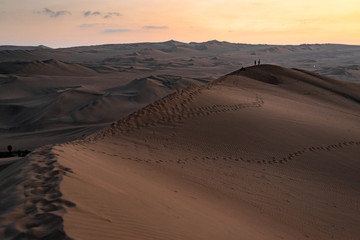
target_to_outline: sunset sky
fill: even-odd
[[[52,47],[61,47],[115,43],[166,41],[171,39],[183,42],[216,40],[240,43],[298,44],[307,43],[340,43],[360,45],[360,0],[287,0],[208,0],[204,1],[186,0],[75,0],[0,0],[0,45],[46,45]]]

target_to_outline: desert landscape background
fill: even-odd
[[[0,159],[0,239],[250,239],[312,239],[317,240],[340,239],[359,239],[360,211],[360,102],[359,65],[360,46],[325,44],[283,46],[238,44],[215,41],[188,44],[174,41],[159,43],[142,43],[51,49],[44,46],[32,47],[0,46],[0,137],[1,151],[6,151],[9,144],[15,149],[33,150],[25,157]],[[254,61],[259,59],[262,64],[254,66]]]
[[[329,44],[280,45],[254,45],[214,41],[199,43],[183,43],[175,41],[156,43],[117,44],[53,49],[43,46],[34,47],[0,46],[0,112],[0,150],[5,151],[9,143],[17,149],[32,149],[47,144],[82,138],[107,125],[177,90],[187,86],[204,84],[240,68],[254,65],[254,61],[260,59],[262,63],[272,64],[308,70],[341,80],[356,82],[360,79],[360,46]]]
[[[360,0],[327,1],[277,0],[212,0],[208,1],[174,0],[91,1],[87,0],[0,0],[0,240],[282,240],[360,240]]]

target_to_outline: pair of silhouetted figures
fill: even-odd
[[[260,60],[259,58],[257,62],[255,59],[254,64],[255,65],[260,65]]]

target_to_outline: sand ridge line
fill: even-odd
[[[46,146],[39,149],[35,152],[31,153],[24,161],[28,162],[21,171],[22,179],[16,183],[16,187],[24,198],[11,207],[14,211],[6,216],[12,220],[9,221],[5,218],[0,226],[0,236],[3,235],[4,239],[70,239],[66,234],[63,228],[63,216],[66,212],[66,207],[75,207],[75,204],[62,198],[62,194],[60,191],[60,183],[64,175],[68,172],[72,172],[71,170],[60,165],[56,159],[56,154],[51,152],[51,147]],[[17,213],[24,212],[19,216]]]

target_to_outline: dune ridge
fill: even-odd
[[[259,81],[276,85],[300,81],[331,92],[352,100],[358,103],[360,100],[360,88],[359,84],[351,83],[345,83],[341,81],[329,78],[303,70],[297,69],[288,69],[272,65],[265,65],[250,67],[238,70],[216,80],[203,86],[192,86],[181,89],[141,109],[118,121],[112,123],[111,127],[102,129],[102,130],[86,138],[86,140],[91,141],[104,137],[107,137],[130,131],[144,127],[157,124],[175,123],[180,121],[184,118],[195,116],[214,114],[222,112],[238,110],[242,108],[253,107],[260,107],[264,102],[262,98],[258,96],[250,103],[243,103],[228,105],[214,105],[205,107],[189,108],[189,103],[193,100],[196,95],[200,94],[203,89],[210,89],[213,85],[225,83],[230,80],[226,76],[240,76]],[[287,84],[286,88],[297,91],[296,87]],[[236,83],[237,86],[242,83]]]

